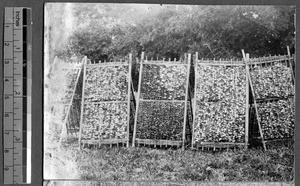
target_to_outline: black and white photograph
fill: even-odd
[[[266,185],[278,185],[291,186],[295,183],[294,148],[295,105],[295,40],[296,6],[270,5],[204,5],[125,3],[53,3],[44,3],[44,50],[43,141],[43,180],[53,180],[52,185],[96,185],[104,182],[108,185],[196,185],[201,182],[211,185],[240,185],[251,183]]]

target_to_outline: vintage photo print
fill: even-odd
[[[295,69],[295,6],[204,5],[105,3],[44,3],[44,138],[44,180],[113,181],[125,181],[129,184],[134,181],[159,183],[164,182],[185,185],[185,182],[248,182],[282,182],[292,186],[294,178]]]

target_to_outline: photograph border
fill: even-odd
[[[296,20],[300,20],[300,8],[299,1],[293,0],[253,0],[249,1],[241,0],[204,0],[200,1],[194,0],[128,0],[90,0],[86,1],[80,0],[0,0],[0,14],[4,15],[4,11],[5,7],[27,7],[32,9],[32,19],[33,23],[32,28],[32,67],[33,65],[32,72],[32,125],[32,175],[31,184],[21,184],[19,185],[43,185],[43,115],[43,111],[44,105],[43,101],[44,85],[43,55],[44,45],[44,7],[45,3],[106,3],[139,3],[162,4],[180,4],[215,5],[296,5]],[[299,137],[300,129],[299,125],[295,125],[295,161],[294,178],[295,185],[300,184],[300,160],[299,162],[300,149],[299,145],[300,141]],[[300,82],[298,73],[296,73],[296,80],[295,84],[296,90],[296,97],[295,95],[296,104],[295,113],[300,113],[300,107],[298,97],[300,97],[299,92]],[[1,74],[0,81],[0,90],[1,94],[0,105],[0,118],[3,122],[3,101],[2,97],[3,91],[3,77]],[[1,145],[0,156],[1,161],[0,162],[1,171],[2,173],[3,161],[3,128],[1,125],[0,130],[0,141]],[[0,59],[3,60],[3,45],[2,45],[4,37],[2,33],[3,27],[4,16],[0,17],[0,25],[1,35],[0,40],[1,46]],[[300,24],[296,24],[296,45],[299,45],[299,40],[297,37],[299,34]],[[300,123],[300,114],[295,114],[295,123]],[[300,65],[296,65],[296,72],[300,72]],[[299,58],[299,49],[296,49],[296,58]],[[3,65],[0,65],[0,71],[3,75]],[[3,174],[1,174],[0,183],[3,183]],[[193,182],[196,183],[206,183],[204,182]],[[225,182],[226,184],[231,182]]]

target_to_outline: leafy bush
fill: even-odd
[[[196,103],[196,109],[194,135],[195,142],[244,142],[245,132],[245,113],[246,91],[245,87],[246,83],[245,66],[211,66],[198,64],[197,71]]]

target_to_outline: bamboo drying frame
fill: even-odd
[[[68,107],[67,114],[65,119],[64,124],[67,128],[67,134],[69,134],[69,130],[73,130],[71,131],[75,130],[75,134],[77,132],[76,129],[70,129],[70,128],[69,124],[68,119],[70,112],[71,107],[73,102],[75,93],[78,83],[81,73],[81,70],[83,69],[80,68],[77,73],[78,73],[77,76],[74,89],[72,95],[70,103]]]
[[[161,145],[169,146],[167,145],[173,146],[185,148],[185,137],[187,114],[187,105],[189,81],[190,69],[191,58],[191,54],[188,54],[187,61],[175,61],[177,60],[171,61],[164,61],[160,60],[156,61],[150,60],[152,61],[147,61],[144,59],[145,53],[143,52],[142,51],[141,58],[139,74],[138,93],[136,102],[136,109],[134,123],[134,128],[132,146],[135,147],[136,142],[138,145],[142,144],[146,145],[163,146]],[[136,138],[137,123],[139,107],[141,101],[148,102],[159,102],[174,103],[178,102],[179,103],[183,103],[184,101],[184,115],[182,139],[181,141],[167,140],[162,140],[144,139]],[[168,100],[146,99],[141,99],[141,87],[143,76],[142,78],[143,68],[143,64],[162,65],[170,66],[179,65],[183,65],[187,66],[187,76],[185,90],[185,100]]]
[[[256,103],[257,105],[265,103],[272,103],[280,101],[286,101],[290,99],[294,98],[294,96],[289,96],[287,97],[283,97],[268,99],[260,99],[258,102],[256,99]],[[275,142],[281,141],[285,141],[293,138],[291,135],[290,137],[276,138],[264,138],[263,142],[264,144]],[[258,110],[254,113],[256,113],[256,117],[257,121],[261,118],[261,116]],[[265,144],[265,151],[267,148],[267,147]],[[263,129],[262,125],[261,128],[262,129]],[[263,135],[263,130],[262,133]]]
[[[249,80],[245,74],[245,78],[246,84],[245,91],[245,123],[244,127],[245,131],[245,137],[244,142],[195,142],[195,132],[194,134],[195,127],[197,108],[197,81],[199,76],[198,71],[198,65],[200,65],[205,66],[203,65],[212,66],[224,66],[228,67],[243,66],[246,68],[246,64],[245,60],[241,61],[239,60],[235,61],[231,60],[232,61],[225,60],[227,61],[219,60],[221,61],[211,60],[199,60],[198,57],[198,52],[196,52],[196,57],[194,69],[195,69],[195,83],[194,94],[193,107],[194,107],[193,111],[193,115],[192,136],[192,148],[197,148],[202,147],[202,149],[206,147],[213,147],[214,151],[217,148],[228,148],[236,146],[244,146],[245,149],[249,148],[248,147],[249,141],[249,137],[248,133],[249,129],[249,111],[248,113],[249,107],[249,93],[247,90],[249,89],[247,85]]]
[[[119,143],[124,144],[128,147],[129,147],[129,136],[130,114],[130,101],[131,101],[130,97],[131,85],[132,87],[131,79],[132,59],[132,55],[130,52],[128,62],[117,62],[99,63],[87,64],[87,58],[85,58],[84,67],[83,81],[82,94],[81,108],[80,125],[79,144],[79,148],[81,148],[81,146],[90,145],[100,146],[103,145],[110,145],[111,148],[113,144],[119,145]],[[96,140],[82,140],[81,138],[83,118],[84,109],[85,105],[97,104],[101,104],[102,103],[114,104],[123,103],[127,103],[127,125],[126,138],[122,139],[108,139],[100,140],[102,139]],[[117,100],[115,101],[99,101],[95,102],[89,101],[88,103],[84,100],[90,98],[85,96],[85,92],[86,74],[87,68],[100,67],[107,67],[109,66],[128,66],[127,85],[127,101],[126,99],[121,101]]]
[[[258,125],[260,136],[263,146],[264,150],[268,149],[267,148],[266,143],[269,143],[273,141],[278,141],[285,140],[285,138],[277,139],[265,139],[264,136],[262,129],[260,118],[260,113],[259,115],[257,104],[266,102],[283,100],[288,99],[292,97],[294,97],[294,95],[289,95],[285,97],[272,97],[256,98],[254,91],[254,90],[251,77],[250,72],[249,66],[258,65],[260,66],[265,65],[272,65],[277,62],[281,62],[284,61],[285,65],[289,65],[291,73],[292,83],[292,85],[294,85],[293,80],[294,82],[293,71],[291,61],[293,58],[290,53],[289,48],[288,46],[287,49],[288,55],[271,56],[267,57],[260,58],[256,58],[249,60],[249,57],[246,62],[248,67],[246,72],[248,77],[251,88],[252,95],[254,104],[255,113]],[[243,56],[245,56],[245,54],[244,50],[242,50]]]
[[[59,142],[61,145],[63,137],[63,136],[66,132],[67,136],[69,135],[69,130],[75,130],[76,133],[76,130],[74,129],[69,129],[69,125],[68,122],[70,111],[73,101],[74,96],[78,82],[81,73],[81,69],[83,68],[75,67],[73,68],[69,67],[65,67],[61,70],[74,70],[78,71],[74,73],[78,74],[76,75],[76,79],[74,89],[70,92],[72,92],[70,100],[66,102],[56,102],[63,105],[64,105],[64,110],[66,106],[67,107],[66,114],[63,122],[62,129]],[[83,58],[81,63],[75,63],[75,64],[82,65],[84,60],[84,58]],[[54,63],[56,63],[57,59],[57,57],[55,61]],[[70,64],[74,64],[74,63],[70,63]]]

